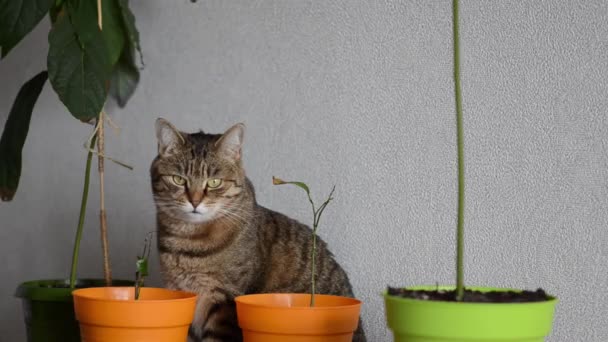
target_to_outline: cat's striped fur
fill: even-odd
[[[162,274],[166,287],[196,292],[200,295],[195,318],[190,330],[190,341],[216,342],[242,341],[241,333],[236,321],[234,297],[243,294],[280,292],[305,293],[310,292],[310,255],[312,235],[308,227],[286,216],[258,205],[252,184],[246,177],[241,162],[241,149],[244,127],[239,123],[222,135],[199,133],[189,134],[180,132],[165,120],[159,119],[156,126],[160,152],[151,165],[152,188],[157,209],[158,243]],[[317,292],[353,297],[352,289],[346,274],[336,261],[322,240],[317,239]],[[361,323],[353,341],[365,341]],[[219,178],[222,185],[212,189],[211,184],[217,184]]]

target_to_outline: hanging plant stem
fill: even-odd
[[[73,250],[70,277],[70,288],[74,288],[75,286],[79,252],[85,218],[88,196],[90,180],[90,174],[93,154],[92,150],[95,146],[97,136],[96,134],[91,137],[90,148],[87,157],[85,172],[85,177],[84,181],[78,225]]]
[[[457,237],[456,266],[457,270],[456,289],[456,297],[457,301],[462,301],[464,297],[464,215],[465,193],[464,168],[464,144],[462,116],[462,101],[460,77],[459,30],[458,0],[453,0],[453,49],[454,71],[454,86],[457,124],[458,176],[458,205],[457,228]]]

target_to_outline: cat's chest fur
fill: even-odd
[[[177,222],[159,217],[159,250],[161,269],[166,286],[172,288],[200,293],[218,288],[226,288],[232,296],[241,295],[254,279],[256,271],[259,267],[259,263],[248,251],[255,246],[255,236],[249,233],[248,227],[234,227],[219,223],[207,225],[197,225],[181,222]],[[182,232],[197,232],[193,234],[186,234]]]

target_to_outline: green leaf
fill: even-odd
[[[47,72],[43,71],[24,84],[21,88],[12,107],[4,128],[2,136],[0,139],[0,198],[4,201],[9,201],[13,198],[18,186],[21,172],[22,162],[22,150],[28,133],[31,116],[35,104],[47,79]]]
[[[110,64],[113,65],[118,61],[125,45],[125,35],[123,32],[122,11],[118,4],[117,0],[104,0],[102,3],[102,18],[103,24],[102,31],[106,44],[108,48]]]
[[[290,184],[295,185],[301,188],[306,191],[310,198],[310,192],[309,188],[305,183],[297,181],[285,181],[279,178],[273,176],[273,184],[275,185],[279,185]]]
[[[98,24],[97,9],[96,1],[92,0],[68,0],[65,6],[67,13],[81,43],[85,43],[91,41],[92,39],[96,39],[96,36],[101,34]]]
[[[125,29],[125,31],[128,37],[128,42],[130,47],[138,52],[140,58],[140,62],[142,66],[144,65],[142,52],[139,40],[139,33],[135,25],[135,18],[131,11],[129,7],[128,0],[118,0],[118,4],[121,10],[123,22]]]
[[[148,275],[148,262],[147,258],[138,258],[136,262],[136,267],[137,271],[141,277],[149,276]]]
[[[51,21],[51,25],[54,25],[60,13],[61,13],[62,7],[59,7],[55,5],[56,6],[52,6],[49,11],[49,16]]]
[[[49,11],[55,0],[0,0],[0,39],[1,57],[4,58],[40,21]]]
[[[310,193],[309,187],[304,183],[302,182],[290,181],[292,182],[287,182],[288,184],[292,184],[297,186],[303,189],[308,193]]]
[[[126,44],[118,61],[114,66],[112,73],[110,85],[110,94],[117,102],[120,107],[124,107],[134,92],[139,82],[139,69],[135,60],[135,52],[139,53],[140,62],[143,67],[143,56],[141,52],[141,48],[139,42],[139,33],[135,26],[135,18],[129,8],[128,0],[116,0],[121,14],[122,27],[127,38]]]
[[[102,108],[107,96],[107,84],[111,70],[108,52],[102,35],[97,25],[95,3],[91,1],[81,1],[74,6],[68,3],[67,14],[60,15],[49,34],[49,51],[47,61],[50,82],[64,104],[74,117],[82,121],[89,121],[98,115]]]
[[[139,70],[135,64],[132,54],[128,49],[124,49],[120,59],[114,67],[112,74],[109,93],[117,102],[122,109],[126,104],[136,89],[140,77]]]

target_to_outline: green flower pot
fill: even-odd
[[[73,302],[71,293],[73,289],[69,289],[69,280],[59,279],[52,280],[40,280],[24,282],[17,287],[15,296],[22,299],[28,342],[80,342],[79,325],[75,318]],[[81,288],[105,286],[105,281],[100,279],[79,279],[76,284],[76,288]],[[134,281],[115,280],[112,285],[132,286]]]
[[[557,302],[556,297],[544,302],[518,303],[474,303],[430,301],[403,298],[389,295],[384,293],[387,322],[393,333],[395,342],[543,342],[551,329],[555,306]],[[481,291],[511,291],[507,289],[478,287],[470,289]],[[419,286],[412,289],[435,290],[437,286]],[[443,289],[453,290],[455,287],[439,287]]]

